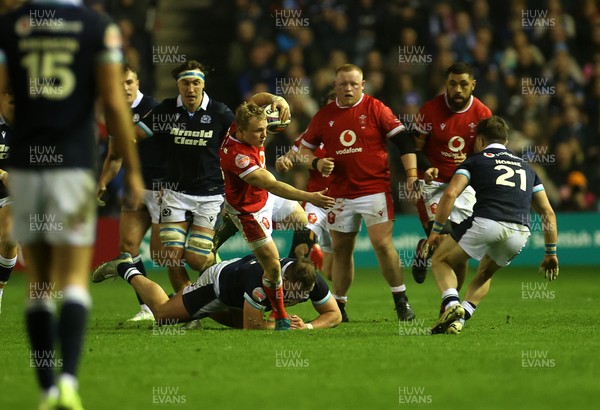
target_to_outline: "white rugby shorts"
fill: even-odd
[[[11,197],[13,201],[13,237],[24,245],[43,242],[53,245],[92,246],[95,242],[96,216],[96,183],[94,174],[91,170],[83,169],[44,169],[42,170],[12,170],[10,175],[11,181]]]
[[[193,216],[193,225],[214,230],[217,219],[224,201],[223,195],[200,196],[190,195],[168,189],[162,191],[160,199],[160,223],[181,222],[186,221],[186,212],[191,212]]]
[[[231,215],[232,220],[245,239],[252,251],[264,245],[272,239],[273,223],[288,220],[290,216],[299,205],[297,201],[288,200],[269,193],[266,204],[259,211],[246,214],[241,214],[225,201],[225,211]]]
[[[378,193],[353,199],[337,198],[334,206],[327,210],[327,229],[347,233],[359,231],[363,218],[367,227],[376,224],[394,220],[393,201],[390,193]]]
[[[448,184],[435,181],[432,181],[431,185],[426,184],[423,180],[419,180],[421,193],[421,198],[417,206],[421,223],[425,225],[429,222],[435,220],[435,214],[443,193],[446,189]],[[475,192],[471,186],[467,186],[460,196],[457,198],[449,216],[449,220],[457,224],[461,222],[472,215],[473,211],[473,207],[476,201]]]
[[[455,228],[452,233],[452,237],[465,252],[471,257],[479,261],[486,254],[499,266],[507,266],[511,262],[513,258],[519,254],[525,245],[530,235],[530,231],[527,226],[515,223],[494,221],[490,219],[479,217],[466,219]]]

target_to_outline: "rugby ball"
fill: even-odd
[[[262,108],[266,115],[267,119],[267,132],[271,134],[276,134],[286,129],[291,122],[291,118],[289,118],[285,121],[281,121],[279,117],[281,113],[276,109],[272,109],[272,105],[267,105]]]

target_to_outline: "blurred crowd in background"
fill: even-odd
[[[423,103],[444,91],[447,68],[455,61],[465,61],[474,67],[477,84],[474,94],[496,114],[505,117],[511,128],[509,149],[532,162],[543,181],[553,206],[559,211],[598,211],[600,192],[600,1],[596,0],[422,0],[278,0],[213,0],[214,7],[225,11],[226,18],[219,46],[227,49],[227,59],[219,65],[201,55],[190,57],[227,71],[230,84],[223,84],[223,96],[218,84],[210,84],[211,96],[228,104],[232,110],[251,94],[265,90],[285,97],[291,105],[294,119],[284,134],[272,137],[267,149],[268,164],[273,171],[276,157],[286,152],[319,108],[319,102],[331,87],[336,67],[347,62],[357,64],[364,69],[365,92],[383,101],[403,122],[410,123],[418,119],[418,110]],[[144,93],[151,95],[157,81],[152,65],[153,35],[161,16],[154,18],[158,0],[87,0],[90,6],[110,14],[123,30],[126,57],[129,63],[138,67]],[[389,145],[396,212],[415,213],[414,208],[403,197],[403,177],[395,146]],[[305,183],[306,172],[300,170],[282,177],[301,188]],[[207,22],[211,13],[198,13],[198,25]]]

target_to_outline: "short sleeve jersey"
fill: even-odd
[[[477,124],[482,120],[491,116],[491,111],[479,100],[473,96],[465,109],[458,112],[452,110],[447,103],[446,94],[441,94],[424,104],[420,111],[417,126],[420,132],[428,136],[423,150],[431,164],[440,171],[436,181],[448,183],[452,177],[458,165],[464,161],[467,155],[472,154],[475,141]]]
[[[272,308],[269,300],[264,291],[262,283],[263,270],[261,266],[253,255],[250,255],[224,267],[219,276],[219,299],[225,304],[232,307],[243,308],[244,302],[247,301],[253,306],[259,309],[265,308],[267,311]],[[291,289],[284,291],[284,300],[287,305],[305,302],[309,300],[315,305],[319,305],[325,303],[330,298],[331,294],[325,280],[319,275],[317,275],[315,285],[311,291],[298,291]],[[282,275],[285,276],[285,271],[292,263],[294,259],[286,258],[281,258],[280,262],[282,269]]]
[[[321,108],[312,119],[307,130],[302,134],[302,144],[312,149],[316,149],[322,144],[328,156],[334,158],[335,167],[330,177],[328,196],[351,199],[382,192],[390,192],[390,174],[386,144],[386,140],[404,129],[404,126],[391,110],[380,101],[368,95],[364,94],[355,105],[348,107],[339,107],[337,100]]]
[[[483,152],[473,154],[458,167],[456,174],[461,174],[466,176],[476,193],[476,202],[474,206],[472,218],[481,217],[497,221],[512,222],[530,227],[530,213],[532,194],[544,189],[538,176],[528,163],[521,158],[513,154],[500,144],[489,145]]]
[[[260,168],[265,168],[265,160],[264,147],[255,147],[235,139],[236,125],[232,124],[229,130],[220,150],[220,154],[221,166],[225,182],[225,198],[228,204],[239,212],[244,214],[256,212],[264,207],[268,198],[268,191],[253,186],[244,181],[243,178],[253,172]]]
[[[117,26],[105,15],[84,7],[63,3],[28,3],[23,6],[0,17],[0,63],[7,66],[15,101],[15,121],[11,126],[16,136],[11,145],[10,166],[20,169],[75,168],[94,169],[97,164],[95,133],[96,66],[105,63],[122,62],[121,36]]]

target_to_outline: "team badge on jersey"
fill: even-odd
[[[238,154],[235,158],[235,165],[242,169],[248,166],[250,162],[250,158],[247,156],[242,154]]]
[[[266,299],[266,294],[263,288],[259,287],[256,287],[252,292],[252,298],[256,301],[260,303]]]
[[[137,113],[136,112],[133,116],[133,122],[135,123],[139,122],[140,118],[140,115]]]
[[[317,217],[315,213],[309,213],[307,216],[308,222],[312,224],[314,224],[316,223],[318,218]]]
[[[359,116],[359,123],[361,127],[361,129],[365,129],[366,127],[367,121],[367,116],[363,114],[364,115]]]
[[[334,224],[335,222],[336,217],[334,212],[330,211],[327,216],[328,222],[330,224]]]
[[[169,208],[164,208],[162,211],[162,216],[167,217],[171,215],[172,214],[172,210]]]
[[[436,214],[438,204],[436,203],[432,203],[430,206],[430,210],[432,214]]]
[[[200,120],[201,123],[208,124],[211,122],[211,117],[212,116],[204,114],[206,115],[202,115],[201,119]]]
[[[261,221],[261,222],[266,229],[270,229],[270,222],[268,218],[264,217],[263,217]]]

